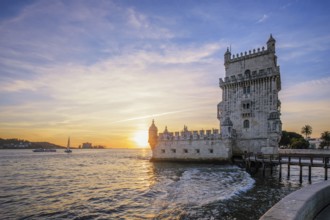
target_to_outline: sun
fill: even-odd
[[[133,141],[134,140],[138,147],[143,148],[147,148],[148,146],[148,131],[137,131],[134,135]]]

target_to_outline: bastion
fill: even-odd
[[[281,89],[280,68],[277,64],[276,47],[276,42],[271,34],[265,47],[255,49],[242,53],[233,55],[228,47],[224,55],[225,77],[219,79],[219,86],[222,91],[222,100],[217,106],[217,117],[219,121],[219,129],[199,130],[190,131],[186,125],[181,131],[171,132],[166,128],[162,133],[158,133],[158,129],[153,120],[149,130],[149,143],[152,150],[152,160],[157,161],[214,161],[223,162],[230,161],[233,156],[240,156],[247,152],[270,154],[277,154],[278,150],[278,144],[281,137],[282,125],[280,118],[281,114],[280,111],[281,103],[279,99],[278,94]]]

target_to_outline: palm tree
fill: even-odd
[[[306,138],[306,140],[308,136],[312,134],[312,127],[310,125],[306,125],[302,127],[301,132],[303,134],[305,134]]]

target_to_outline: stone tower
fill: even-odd
[[[225,75],[224,79],[220,78],[219,86],[222,90],[222,100],[218,105],[218,118],[220,121],[222,139],[230,139],[234,155],[240,155],[245,151],[250,152],[277,153],[279,140],[281,136],[280,103],[278,95],[281,88],[280,69],[277,63],[277,57],[275,54],[275,40],[270,34],[266,49],[263,47],[248,52],[232,55],[228,48],[224,55]]]
[[[157,145],[158,141],[158,130],[154,123],[154,120],[152,120],[152,124],[149,128],[148,142],[152,149]]]

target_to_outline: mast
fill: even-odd
[[[68,138],[67,149],[71,148],[70,147],[70,137]]]

